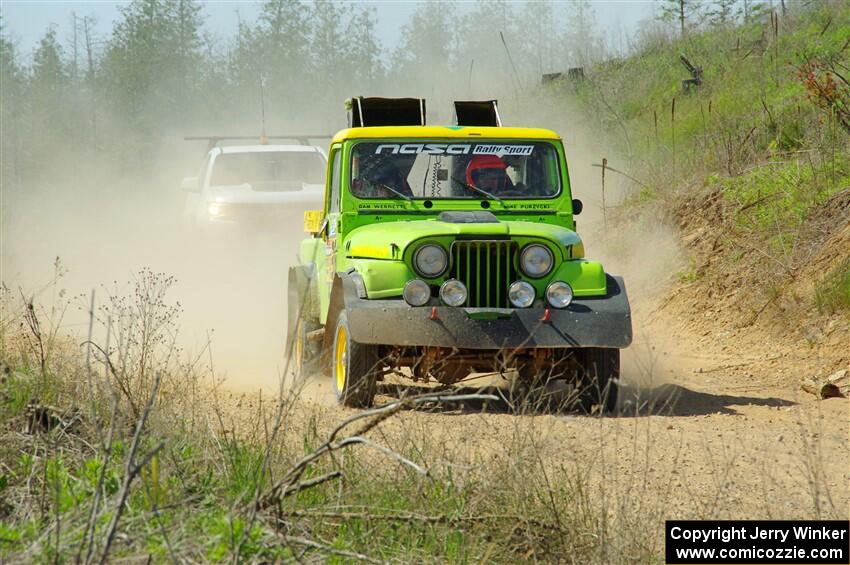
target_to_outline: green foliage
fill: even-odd
[[[850,184],[850,159],[838,155],[835,162],[810,163],[797,161],[770,161],[744,174],[726,179],[721,183],[725,195],[738,206],[737,219],[740,225],[762,231],[795,229],[804,221],[812,207],[821,204],[840,189]]]
[[[815,290],[815,303],[819,312],[831,315],[841,311],[850,312],[850,258],[839,264],[822,279],[816,283]]]

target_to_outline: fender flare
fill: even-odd
[[[318,323],[319,317],[319,304],[318,287],[316,277],[316,266],[311,264],[290,267],[288,273],[287,301],[288,321],[288,332],[294,331],[299,314],[306,320]]]
[[[335,330],[339,312],[350,308],[360,300],[366,298],[366,291],[362,276],[353,269],[343,273],[335,273],[331,289],[327,318],[325,324],[325,330],[323,342],[323,349],[328,352],[333,345]]]

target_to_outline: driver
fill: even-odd
[[[513,189],[513,184],[507,174],[507,164],[498,155],[479,155],[473,157],[469,162],[466,169],[466,180],[467,184],[477,187],[489,193],[496,195],[501,192],[507,191]]]
[[[403,174],[392,160],[382,159],[375,164],[368,173],[362,174],[362,179],[366,181],[365,183],[361,180],[358,187],[358,196],[374,198],[398,198],[398,194],[396,194],[391,190],[387,190],[388,187],[407,197],[414,197],[413,193]]]

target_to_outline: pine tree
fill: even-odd
[[[0,152],[4,156],[0,161],[0,184],[8,188],[17,188],[21,180],[21,162],[22,156],[20,150],[21,124],[24,112],[24,108],[22,71],[17,61],[17,55],[14,44],[7,38],[2,20],[0,18],[0,86],[0,121],[3,125],[0,129]]]
[[[588,0],[575,0],[568,5],[566,32],[563,42],[568,46],[570,63],[577,66],[587,66],[601,57],[601,45],[598,38],[596,28],[596,18],[594,9]]]
[[[711,4],[706,11],[706,16],[710,25],[722,27],[728,25],[734,21],[735,15],[734,11],[737,0],[713,0]]]
[[[193,118],[194,101],[198,94],[201,38],[200,31],[202,23],[199,4],[194,0],[135,0],[121,8],[122,17],[115,25],[103,59],[103,76],[106,86],[106,99],[112,104],[114,115],[121,115],[127,128],[123,131],[112,132],[111,138],[123,140],[134,137],[149,144],[158,130],[170,127],[188,128]],[[124,150],[134,151],[132,145]],[[143,154],[141,162],[148,162]]]
[[[343,30],[343,10],[342,5],[328,0],[314,0],[310,16],[313,23],[310,41],[310,52],[315,84],[318,88],[317,94],[323,97],[331,96],[338,97],[340,87],[346,84],[349,77],[349,70],[343,55],[344,50],[342,46],[349,43],[349,38],[345,37]]]
[[[518,76],[517,55],[520,47],[524,42],[524,35],[520,33],[516,26],[517,18],[512,4],[502,0],[487,0],[476,4],[474,9],[463,18],[461,45],[458,51],[465,60],[460,61],[463,66],[467,61],[474,60],[475,73],[472,82],[475,96],[492,97],[502,97],[509,92],[515,94],[520,85]]]
[[[392,57],[391,70],[388,85],[391,94],[409,93],[413,91],[427,97],[437,92],[439,85],[449,83],[455,78],[451,76],[451,70],[455,61],[458,32],[457,13],[454,4],[428,0],[418,4],[409,21],[402,27],[401,40]]]
[[[310,94],[313,89],[309,48],[309,41],[312,31],[309,7],[295,0],[268,0],[263,4],[257,25],[252,29],[246,24],[240,24],[240,36],[233,54],[234,84],[242,99],[249,101],[243,109],[250,121],[259,123],[260,109],[259,91],[261,81],[265,84],[266,101],[286,101],[266,106],[270,117],[279,112],[287,118],[303,113],[308,107]]]
[[[47,157],[55,150],[55,145],[73,133],[72,128],[68,127],[68,119],[73,113],[66,106],[69,77],[63,61],[64,51],[57,39],[55,28],[51,26],[39,42],[33,54],[31,76],[29,84],[29,93],[34,111],[31,122],[30,142],[33,148],[33,162],[37,167],[40,162],[46,165],[51,160]]]
[[[538,80],[543,73],[559,69],[563,64],[564,51],[562,42],[558,40],[558,24],[552,0],[542,0],[527,3],[519,14],[518,21],[518,28],[525,35],[526,40],[518,44],[518,66],[533,80]]]
[[[661,19],[668,21],[674,21],[678,22],[680,30],[680,37],[684,37],[687,32],[687,28],[690,23],[698,18],[702,5],[701,0],[662,0],[661,7]]]
[[[355,92],[363,92],[367,89],[376,87],[383,77],[384,68],[380,57],[382,48],[376,34],[377,20],[375,7],[362,6],[357,8],[347,25],[345,35],[351,47],[346,52],[351,83]]]

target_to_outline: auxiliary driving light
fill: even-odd
[[[426,244],[417,249],[413,258],[413,263],[416,270],[420,275],[426,278],[434,278],[440,276],[446,269],[448,265],[448,256],[445,250],[441,246],[433,244]]]
[[[535,298],[535,289],[531,284],[525,281],[516,281],[510,285],[508,295],[510,301],[513,306],[519,308],[525,308],[531,306]]]
[[[403,298],[409,305],[418,307],[423,306],[429,301],[431,294],[430,287],[423,281],[419,279],[412,279],[406,283],[403,289]]]
[[[467,289],[463,283],[455,279],[451,279],[444,282],[440,288],[439,295],[445,305],[456,307],[463,305],[467,299],[468,293]]]
[[[568,283],[561,281],[554,281],[547,286],[546,293],[547,300],[552,307],[557,308],[565,308],[572,302],[574,295],[572,287]]]
[[[529,277],[534,278],[539,278],[544,276],[550,272],[554,264],[554,258],[552,252],[545,246],[538,244],[532,244],[525,247],[521,253],[520,258],[520,265],[524,274]]]

